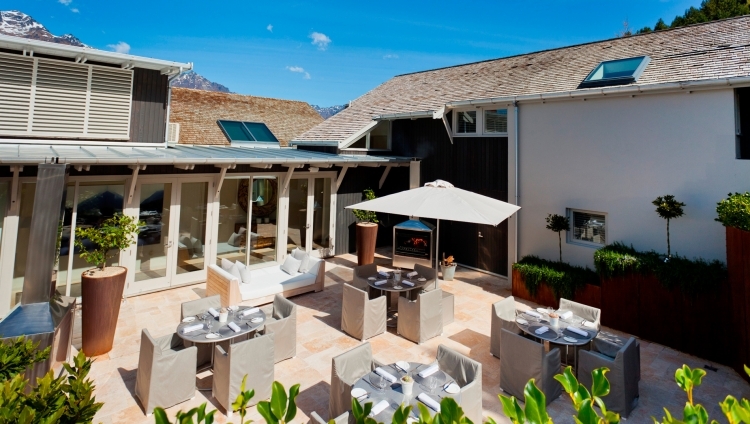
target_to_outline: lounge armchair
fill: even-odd
[[[364,291],[369,291],[370,287],[368,282],[368,278],[373,276],[377,274],[377,265],[373,263],[373,264],[358,266],[353,267],[353,274],[352,285],[357,288]]]
[[[493,304],[491,310],[492,310],[491,317],[490,353],[499,359],[501,346],[502,328],[516,334],[522,333],[515,322],[515,300],[513,295]]]
[[[276,295],[273,302],[273,306],[272,317],[268,318],[265,323],[261,334],[275,334],[274,342],[275,348],[275,361],[276,363],[296,356],[296,305],[292,302],[281,295]]]
[[[416,301],[411,301],[404,297],[399,297],[397,332],[407,339],[420,344],[443,333],[442,289],[437,289],[429,292],[419,294]]]
[[[181,320],[187,317],[199,315],[205,313],[210,308],[214,308],[218,311],[221,307],[221,302],[220,297],[217,295],[203,298],[187,302],[181,303]],[[195,345],[197,348],[197,367],[203,367],[211,363],[211,349],[214,347],[210,344],[195,344],[192,342],[185,340],[184,343],[185,347],[189,347]],[[229,344],[229,342],[222,342],[222,345],[226,348]]]
[[[362,341],[386,332],[387,299],[384,295],[374,299],[370,299],[367,292],[359,289],[345,282],[343,286],[341,325],[341,329],[346,333]]]
[[[195,396],[195,376],[197,347],[184,347],[182,340],[177,334],[171,334],[156,339],[152,338],[147,329],[143,329],[141,339],[138,367],[136,376],[135,393],[142,405],[146,414],[150,415],[156,407],[168,408],[191,399]]]
[[[440,287],[440,281],[437,277],[437,271],[433,268],[418,264],[414,264],[414,270],[421,276],[427,279],[427,281],[423,287],[422,292],[427,292],[435,290]],[[443,325],[451,324],[454,320],[454,309],[455,299],[453,294],[443,290],[443,299],[442,303],[443,307]],[[415,300],[419,293],[417,290],[413,290],[409,292],[410,294],[410,300]]]
[[[351,409],[351,404],[352,398],[350,392],[355,383],[362,377],[374,370],[374,369],[383,365],[373,359],[371,346],[368,341],[344,353],[332,358],[332,364],[329,403],[329,417],[338,417]]]
[[[216,345],[214,361],[212,395],[226,411],[227,418],[231,420],[232,412],[232,404],[238,396],[243,378],[247,375],[245,390],[254,390],[255,394],[247,406],[251,406],[270,398],[274,379],[274,341],[275,333],[253,338],[229,346],[228,351]]]
[[[601,367],[606,367],[610,370],[606,376],[610,383],[610,393],[604,399],[607,409],[620,413],[622,417],[627,418],[638,403],[639,397],[639,347],[635,338],[630,338],[622,347],[604,340],[595,338],[591,343],[591,351],[583,350],[579,351],[578,368],[578,378],[581,384],[587,387],[591,387],[592,381],[591,371]]]
[[[459,405],[464,411],[465,415],[475,423],[479,423],[483,422],[482,395],[482,364],[443,345],[439,345],[437,351],[437,361],[440,369],[451,377],[460,388],[460,400]]]
[[[562,386],[553,377],[561,371],[560,351],[557,347],[545,353],[544,345],[502,328],[502,342],[500,352],[500,388],[507,393],[519,399],[524,399],[524,387],[531,378],[535,378],[535,384],[545,394],[547,405],[556,399],[562,393]]]

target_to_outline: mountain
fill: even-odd
[[[324,119],[327,119],[341,111],[347,107],[347,105],[338,105],[326,107],[323,107],[315,105],[310,106],[317,111]]]
[[[230,90],[226,86],[213,82],[191,70],[180,75],[172,81],[172,86],[176,87],[189,88],[204,90],[230,93]]]
[[[35,20],[30,16],[20,11],[13,10],[9,11],[0,11],[0,34],[51,42],[81,47],[88,47],[76,37],[70,34],[65,34],[61,36],[56,36],[49,32],[42,24]]]

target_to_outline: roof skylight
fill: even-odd
[[[606,86],[628,84],[637,81],[643,71],[651,60],[647,55],[638,57],[614,60],[601,62],[586,78],[579,86],[579,88],[599,87]]]
[[[278,143],[278,139],[273,134],[264,123],[232,121],[224,120],[216,121],[230,142],[263,142]]]

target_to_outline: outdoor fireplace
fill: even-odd
[[[434,237],[433,236],[434,226],[428,223],[424,223],[418,219],[414,218],[394,226],[393,245],[393,266],[402,268],[413,269],[415,264],[419,264],[429,267],[433,266]]]

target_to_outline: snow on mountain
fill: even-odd
[[[317,111],[324,119],[327,119],[341,111],[347,107],[347,105],[338,105],[326,107],[322,107],[315,105],[310,106]]]
[[[229,88],[218,83],[213,82],[193,71],[188,71],[175,78],[172,82],[172,86],[176,87],[189,88],[211,91],[224,92],[228,93],[230,92]]]
[[[56,36],[51,33],[40,23],[25,13],[15,10],[9,11],[0,11],[0,34],[63,44],[81,47],[88,47],[76,37],[71,34],[65,34],[61,36]]]

